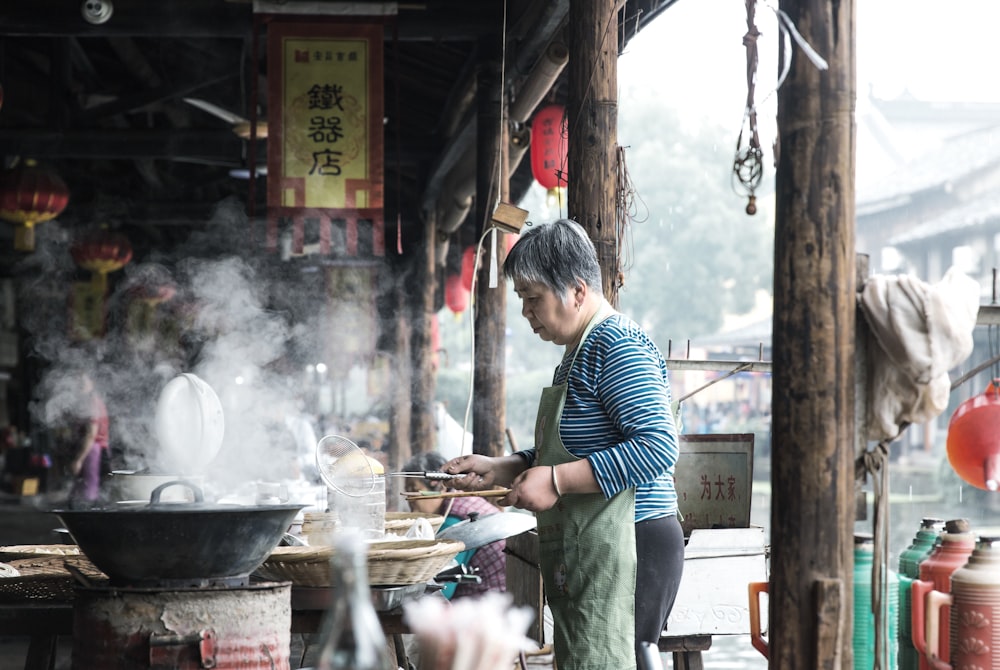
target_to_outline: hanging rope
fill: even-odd
[[[891,440],[882,440],[872,450],[866,450],[861,459],[865,473],[872,475],[873,485],[874,545],[871,590],[871,604],[874,617],[875,651],[874,670],[889,670],[889,646],[886,642],[886,634],[888,630],[888,584],[886,563],[889,543],[889,493],[888,446]],[[905,424],[901,428],[900,435],[905,429]]]
[[[757,43],[760,33],[755,23],[755,10],[756,0],[746,0],[747,31],[742,40],[747,52],[747,96],[743,121],[738,138],[733,166],[734,191],[737,183],[748,200],[745,210],[749,216],[757,212],[755,192],[761,182],[763,174],[762,158],[763,152],[760,146],[757,118],[757,112],[754,99],[758,65],[758,54]],[[743,139],[745,130],[748,134],[748,143],[744,148]]]
[[[501,27],[501,43],[498,122],[497,133],[497,146],[495,166],[491,171],[490,181],[490,191],[495,185],[496,189],[496,196],[493,209],[484,208],[484,220],[482,224],[482,229],[491,234],[488,288],[497,288],[499,284],[499,263],[497,251],[497,238],[500,230],[492,223],[492,214],[501,203],[504,183],[503,158],[505,131],[505,78],[507,11],[507,4],[506,0],[503,3],[503,15]]]
[[[622,271],[627,270],[631,267],[634,257],[634,249],[632,244],[631,225],[634,221],[642,221],[638,217],[638,204],[642,202],[635,188],[627,167],[624,147],[618,146],[616,150],[615,216],[616,232],[615,238],[618,249],[617,255],[620,260]],[[624,283],[619,272],[620,281],[619,286]]]
[[[400,108],[400,51],[399,42],[398,23],[394,16],[392,22],[394,63],[395,69],[393,77],[394,87],[395,129],[396,158],[397,162],[396,171],[397,214],[396,219],[396,253],[402,255],[403,251],[402,244],[402,231],[401,208],[400,203],[402,202],[401,187],[402,160],[401,135],[402,118]]]

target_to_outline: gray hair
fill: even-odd
[[[581,225],[571,219],[560,219],[555,222],[534,227],[522,232],[518,241],[511,249],[504,263],[503,270],[504,276],[509,280],[543,284],[559,296],[582,280],[591,289],[599,293],[603,293],[601,270],[593,243]]]

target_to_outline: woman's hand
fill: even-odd
[[[452,474],[459,474],[464,473],[468,476],[448,481],[448,486],[465,491],[478,491],[493,488],[497,485],[494,458],[482,455],[475,454],[457,457],[445,463],[442,467],[443,471]]]
[[[526,467],[526,461],[519,456],[513,455],[501,457],[493,457],[477,454],[472,454],[451,459],[442,466],[443,471],[452,474],[467,473],[466,477],[450,480],[447,486],[466,491],[478,491],[491,489],[500,486],[508,486]]]
[[[544,511],[553,507],[558,501],[560,496],[555,489],[552,478],[552,466],[539,466],[528,469],[515,478],[511,486],[511,492],[499,501],[499,505],[508,505],[534,512]]]

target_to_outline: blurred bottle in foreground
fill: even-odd
[[[387,642],[370,597],[367,570],[366,544],[360,533],[352,529],[344,529],[334,534],[332,545],[334,551],[331,559],[333,600],[321,626],[322,648],[315,670],[395,670],[396,666],[390,659]]]

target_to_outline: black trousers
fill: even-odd
[[[679,588],[684,565],[684,539],[682,527],[676,516],[642,521],[635,525],[637,560],[635,604],[636,654],[640,658],[640,643],[649,642],[656,645],[665,627]]]

